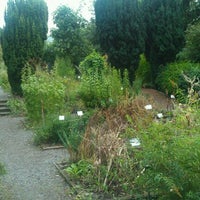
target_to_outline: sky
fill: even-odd
[[[81,10],[82,16],[88,20],[92,17],[91,10],[93,4],[93,0],[45,0],[47,4],[49,13],[49,23],[48,21],[49,29],[50,29],[54,27],[52,20],[52,15],[54,11],[55,11],[58,6],[63,5],[69,6],[71,8],[76,11],[77,9],[81,8]],[[3,27],[4,25],[4,13],[7,2],[7,0],[0,0],[1,1],[0,10],[0,27]]]

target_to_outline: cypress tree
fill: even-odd
[[[128,70],[132,80],[139,61],[139,55],[143,52],[144,48],[144,27],[142,15],[141,10],[141,1],[137,0],[96,0],[95,5],[95,10],[97,33],[99,38],[100,46],[103,52],[108,55],[108,59],[112,65],[122,70],[123,71],[126,67]]]
[[[161,66],[166,64],[175,60],[177,53],[181,50],[184,45],[184,35],[185,27],[184,12],[182,2],[182,0],[143,0],[143,7],[145,15],[146,33],[145,50],[145,54],[152,67],[153,80],[155,80],[156,75],[158,74]]]
[[[47,37],[47,33],[48,29],[47,25],[48,19],[48,9],[46,4],[44,0],[8,0],[7,6],[4,17],[5,21],[5,26],[3,29],[2,38],[2,42],[3,58],[5,63],[7,67],[8,77],[9,81],[13,94],[22,95],[21,84],[21,72],[24,67],[30,60],[34,60],[38,61],[42,56],[44,41]]]

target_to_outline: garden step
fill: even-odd
[[[11,114],[10,113],[10,109],[7,104],[7,101],[9,100],[5,99],[1,99],[0,102],[0,116],[3,116]]]
[[[10,111],[9,107],[5,106],[0,106],[0,112],[9,112]]]

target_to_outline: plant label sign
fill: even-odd
[[[65,120],[65,116],[61,115],[59,117],[60,122],[61,121]]]
[[[147,110],[151,110],[152,109],[152,105],[148,104],[150,105],[146,105],[145,108]]]
[[[77,111],[77,115],[79,116],[83,116],[83,111]]]

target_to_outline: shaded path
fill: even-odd
[[[0,200],[5,200],[9,199],[16,200],[61,200],[68,199],[65,195],[65,189],[67,189],[67,185],[63,178],[59,175],[57,170],[53,164],[53,162],[59,162],[68,157],[67,151],[63,149],[43,151],[38,147],[34,146],[32,139],[34,134],[30,131],[24,129],[23,124],[24,119],[19,117],[6,116],[8,117],[0,117],[0,160],[5,166],[7,173],[5,176],[2,176],[2,184],[5,188],[2,190],[0,187]],[[0,90],[0,99],[4,94]]]

